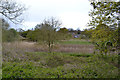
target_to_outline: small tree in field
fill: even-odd
[[[61,24],[59,21],[54,18],[49,18],[51,19],[44,20],[44,22],[40,24],[37,25],[35,29],[36,29],[37,33],[35,36],[38,38],[35,38],[39,40],[37,41],[41,41],[45,43],[45,45],[46,43],[49,48],[49,52],[51,52],[55,41],[59,40],[59,38],[60,40],[59,35],[56,30]],[[38,32],[38,30],[39,30],[39,31]]]

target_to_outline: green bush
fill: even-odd
[[[49,67],[53,67],[62,66],[64,65],[64,61],[63,57],[56,55],[51,56],[48,60],[47,63],[47,64]]]
[[[8,62],[3,64],[3,70],[2,68],[3,72],[2,75],[3,73],[2,77],[5,78],[31,78],[35,76],[34,71],[35,69],[32,63],[23,63],[25,64],[19,63],[12,63]]]
[[[18,34],[16,30],[12,28],[11,29],[7,29],[9,30],[2,29],[2,41],[5,42],[9,42],[17,40],[18,36]]]

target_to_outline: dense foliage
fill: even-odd
[[[118,35],[119,37],[118,32],[118,20],[120,20],[119,14],[120,2],[91,2],[92,7],[93,5],[93,10],[90,11],[89,16],[93,18],[92,19],[89,23],[90,24],[88,25],[93,27],[89,30],[85,32],[88,34],[92,34],[90,35],[89,35],[92,40],[93,43],[97,43],[98,46],[97,47],[102,51],[105,53],[108,51],[108,47],[105,45],[107,42],[111,42],[113,45],[111,46],[115,48],[117,47]]]
[[[120,5],[119,7],[120,3],[120,2],[92,2],[91,5],[93,6],[93,10],[90,11],[89,16],[93,18],[92,19],[89,24],[89,26],[91,26],[96,27],[97,25],[104,24],[108,26],[108,27],[112,29],[116,29],[117,25],[117,23],[120,17],[119,16],[119,11]]]
[[[2,42],[9,42],[17,40],[18,36],[18,34],[16,30],[12,28],[10,28],[8,23],[3,19],[2,20]]]

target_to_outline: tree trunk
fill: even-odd
[[[49,48],[49,52],[51,53],[51,45],[50,40],[48,44]]]

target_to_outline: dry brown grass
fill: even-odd
[[[18,42],[4,43],[2,45],[2,49],[3,47],[2,51],[3,61],[6,60],[4,61],[8,60],[6,61],[11,60],[13,59],[13,61],[15,57],[16,58],[19,60],[21,59],[25,59],[27,58],[25,54],[25,52],[48,52],[48,47],[46,46],[41,45],[34,42],[26,42],[20,41],[22,42]],[[55,46],[52,51],[55,52],[59,52],[74,53],[93,53],[94,49],[94,46],[92,45],[81,45],[67,44],[62,44],[60,45],[55,45]]]
[[[2,47],[4,48],[2,49],[6,49],[2,51],[10,51],[8,50],[12,51],[11,50],[18,52],[32,52],[43,51],[41,50],[45,49],[45,47],[37,44],[34,42],[24,42],[20,41],[22,42],[15,42],[7,43],[3,43]]]
[[[58,48],[54,49],[54,51],[59,52],[74,52],[77,53],[75,52],[82,53],[93,53],[94,51],[94,45],[79,45],[69,44],[65,44],[63,45],[58,45]]]
[[[2,50],[3,62],[5,60],[9,61],[7,60],[11,60],[15,58],[22,59],[26,57],[24,53],[27,52],[34,52],[45,51],[45,49],[47,49],[42,46],[38,45],[34,42],[11,42],[9,43],[3,43],[2,46]]]

